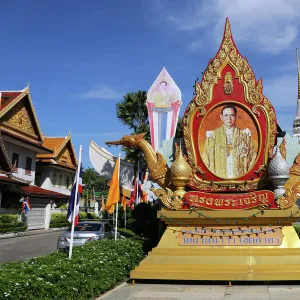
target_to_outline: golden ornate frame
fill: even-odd
[[[239,102],[231,100],[227,101],[227,100],[224,102],[220,102],[211,107],[206,113],[206,115],[201,122],[198,132],[198,144],[200,144],[200,139],[199,134],[201,131],[201,129],[205,120],[205,119],[209,113],[218,107],[223,105],[232,104],[239,107],[242,107],[243,110],[246,111],[253,121],[253,122],[256,126],[258,132],[258,136],[259,140],[258,147],[257,156],[255,161],[252,167],[246,173],[239,177],[243,177],[246,174],[251,170],[252,170],[256,163],[259,158],[260,154],[262,150],[262,134],[261,129],[257,120],[254,113],[246,106]],[[212,174],[219,178],[224,180],[228,180],[227,178],[223,178],[217,175],[210,171]],[[195,148],[193,140],[192,141],[192,145],[193,153],[195,153]],[[239,178],[231,178],[230,181],[234,181]],[[200,151],[199,150],[201,159],[202,161],[202,156]]]
[[[203,75],[201,83],[195,81],[195,96],[188,106],[183,119],[184,140],[189,164],[193,169],[193,175],[188,185],[198,190],[225,191],[235,190],[240,191],[247,191],[257,189],[259,178],[250,181],[226,180],[213,183],[198,177],[197,174],[202,174],[206,173],[200,167],[196,165],[196,162],[192,138],[192,120],[196,113],[201,117],[206,114],[206,107],[212,102],[213,96],[213,88],[221,77],[221,73],[226,65],[230,65],[235,72],[237,78],[244,88],[244,94],[246,103],[251,107],[253,113],[259,115],[261,110],[265,117],[267,122],[266,127],[267,132],[264,159],[264,165],[259,166],[257,173],[261,172],[272,155],[276,137],[277,126],[276,115],[273,107],[270,102],[262,93],[262,83],[261,79],[256,81],[255,75],[246,58],[242,57],[235,45],[232,36],[229,22],[227,18],[223,39],[219,50],[215,57],[210,62]]]

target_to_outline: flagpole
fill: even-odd
[[[76,186],[75,193],[73,211],[72,216],[72,220],[71,237],[69,251],[69,259],[71,259],[72,253],[73,244],[74,232],[74,225],[76,213],[76,204],[78,196],[78,187],[80,172],[81,164],[82,146],[81,144],[80,146],[78,162],[76,178]]]
[[[118,220],[118,203],[117,201],[116,210],[116,216],[115,231],[115,242],[117,239],[117,234]]]
[[[140,180],[140,174],[139,159],[138,161],[138,174],[137,179],[138,177],[137,186],[137,201],[136,201],[138,205],[140,202],[139,188]]]
[[[115,242],[117,239],[117,234],[118,218],[118,207],[119,199],[116,206],[116,216],[115,231]],[[120,178],[120,164],[119,162],[118,169],[118,178]],[[120,152],[118,157],[119,161],[120,163]],[[120,198],[120,195],[117,196]]]
[[[127,224],[126,223],[126,221],[127,207],[127,203],[125,206],[125,220],[124,225],[125,229]]]

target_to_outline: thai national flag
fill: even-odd
[[[26,216],[27,214],[31,209],[31,206],[29,201],[29,197],[28,197],[22,201],[22,214],[23,212]]]
[[[79,213],[79,207],[80,195],[82,192],[82,164],[80,164],[79,176],[76,174],[69,201],[67,218],[70,223],[72,223],[73,219],[73,213],[75,213],[74,227],[78,225]],[[75,195],[76,193],[76,186],[78,185],[77,191],[77,195]],[[74,210],[74,205],[75,199],[76,198],[75,208]],[[78,177],[78,181],[77,183],[77,179]]]

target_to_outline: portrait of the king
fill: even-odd
[[[152,97],[155,107],[159,108],[170,107],[172,102],[174,102],[174,93],[173,95],[172,91],[168,90],[168,83],[165,81],[161,81],[159,85],[159,90],[155,92],[154,93]]]
[[[240,177],[247,173],[253,165],[257,156],[257,145],[254,144],[251,130],[248,127],[242,128],[238,127],[236,123],[238,115],[237,106],[229,104],[222,107],[218,117],[220,118],[222,125],[215,129],[205,131],[205,142],[203,150],[201,154],[203,162],[211,172],[220,177],[227,179]],[[247,126],[247,122],[243,125]],[[244,113],[242,110],[239,111]]]

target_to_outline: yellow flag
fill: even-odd
[[[122,206],[124,211],[126,211],[126,207],[127,203],[126,197],[127,196],[123,195],[121,205]]]
[[[119,174],[120,164],[120,153],[116,161],[112,178],[108,195],[105,209],[111,214],[113,213],[115,205],[119,200],[120,196]]]
[[[105,204],[103,194],[102,196],[102,200],[101,211],[103,212],[105,209]]]

